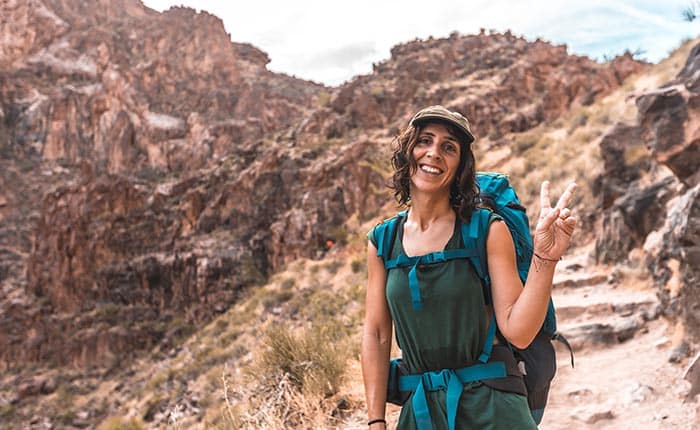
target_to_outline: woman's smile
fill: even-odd
[[[425,164],[420,164],[419,166],[421,170],[429,174],[434,175],[438,175],[443,173],[443,170],[439,168]]]

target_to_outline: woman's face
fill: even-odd
[[[448,128],[440,123],[428,123],[420,132],[416,143],[412,151],[412,156],[416,163],[416,168],[411,175],[411,186],[418,191],[427,192],[445,192],[449,193],[450,187],[455,178],[459,166],[461,154],[461,146],[457,137],[449,132]]]

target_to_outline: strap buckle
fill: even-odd
[[[449,369],[444,369],[438,372],[426,372],[422,374],[422,380],[425,391],[435,391],[447,389],[451,378],[456,376],[453,370]]]

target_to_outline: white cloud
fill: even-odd
[[[317,0],[232,2],[207,0],[146,0],[145,4],[157,10],[167,9],[171,5],[185,4],[220,16],[233,41],[250,43],[268,53],[271,59],[269,69],[333,85],[358,75],[371,72],[371,64],[388,58],[391,46],[417,38],[445,37],[454,31],[464,34],[476,33],[482,28],[503,31],[508,29],[531,40],[540,37],[558,44],[566,43],[572,53],[589,55],[597,58],[622,53],[625,49],[646,51],[646,57],[652,61],[659,61],[685,37],[694,37],[700,29],[700,23],[687,23],[681,20],[681,10],[689,4],[686,0],[652,1],[565,0],[556,2],[541,0],[520,1],[486,0],[473,1],[425,0],[384,1],[374,0],[356,0],[352,2],[334,2]]]

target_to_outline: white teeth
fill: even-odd
[[[441,170],[430,166],[425,165],[421,165],[420,168],[424,171],[431,174],[440,174],[441,172]]]

